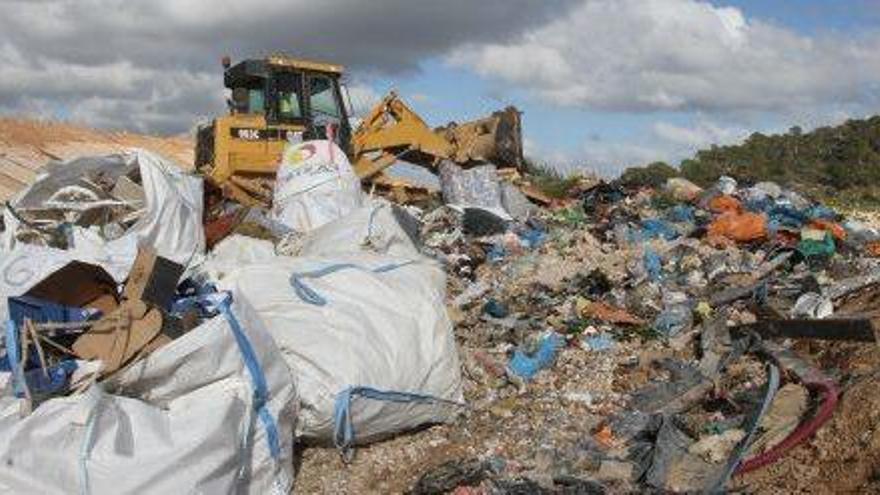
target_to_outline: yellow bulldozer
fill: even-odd
[[[302,139],[328,139],[328,133],[347,154],[357,174],[365,181],[390,183],[383,171],[400,160],[434,169],[444,159],[466,166],[475,163],[490,162],[502,167],[520,167],[523,161],[520,113],[512,106],[479,120],[432,129],[393,92],[384,97],[353,130],[344,96],[348,93],[341,82],[343,66],[277,55],[261,59],[248,59],[232,65],[228,57],[223,57],[224,85],[232,93],[228,101],[229,113],[198,129],[196,148],[196,168],[207,178],[209,186],[223,195],[247,206],[266,206],[270,204],[273,182],[285,144],[292,133],[302,133]]]

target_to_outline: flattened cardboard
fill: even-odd
[[[35,297],[67,306],[99,309],[106,315],[118,308],[117,284],[107,272],[99,266],[77,261],[72,261],[51,274],[27,291],[24,295]]]
[[[104,373],[110,373],[118,369],[127,362],[160,334],[162,327],[162,312],[156,308],[148,309],[142,301],[126,301],[117,310],[98,321],[90,330],[79,337],[73,345],[74,352],[82,359],[100,359],[104,364]]]

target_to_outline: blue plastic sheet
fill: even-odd
[[[518,233],[518,235],[528,249],[534,249],[541,246],[546,239],[547,235],[543,230],[536,228],[530,228],[526,230]]]
[[[35,322],[76,322],[85,321],[100,315],[100,311],[63,305],[31,296],[8,297],[8,305],[9,317],[19,326],[23,324],[25,318]]]
[[[584,343],[588,346],[591,351],[598,352],[612,350],[616,345],[616,340],[610,335],[602,332],[601,334],[591,335],[584,338]]]
[[[200,317],[205,318],[210,318],[216,316],[219,312],[218,308],[220,303],[228,297],[227,293],[216,292],[216,288],[214,292],[206,292],[199,295],[184,297],[175,300],[172,305],[171,314],[179,316],[192,309],[197,310]]]
[[[654,218],[650,218],[641,221],[642,232],[643,239],[654,239],[661,238],[670,241],[679,237],[680,235],[678,231],[666,221]]]
[[[541,340],[538,350],[532,354],[527,354],[519,350],[515,351],[508,364],[508,368],[513,374],[526,380],[531,380],[540,371],[551,366],[554,362],[559,349],[564,345],[565,339],[557,333],[550,333]]]
[[[42,368],[35,368],[25,372],[24,377],[28,387],[31,393],[44,394],[52,394],[66,389],[69,383],[70,376],[78,367],[76,361],[72,360],[64,360],[53,366],[47,368],[45,374]],[[16,396],[20,398],[25,397],[24,390],[16,391]]]
[[[769,220],[774,224],[784,227],[799,229],[810,220],[805,213],[798,210],[791,205],[781,204],[777,204],[770,209],[769,214]]]
[[[648,275],[649,279],[656,282],[661,280],[663,274],[662,263],[662,259],[658,253],[647,246],[644,251],[643,259],[643,263]]]
[[[494,298],[490,298],[483,306],[483,312],[488,315],[494,318],[506,318],[510,312],[508,307],[503,303]]]
[[[486,255],[487,259],[490,263],[497,263],[503,261],[507,254],[507,252],[503,245],[497,244],[493,244],[490,248]]]
[[[691,325],[692,321],[692,316],[690,308],[685,305],[676,305],[661,312],[654,321],[653,328],[660,333],[668,337],[674,336]]]
[[[820,204],[816,204],[807,209],[805,213],[808,218],[813,219],[837,220],[838,216],[836,212],[832,209],[824,205]]]
[[[748,211],[756,213],[765,213],[769,214],[773,209],[775,204],[773,200],[767,197],[759,199],[749,199],[743,203],[743,207]]]
[[[695,212],[692,206],[683,204],[679,204],[669,209],[667,213],[667,217],[670,221],[680,223],[695,223]]]

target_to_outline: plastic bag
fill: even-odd
[[[684,304],[678,304],[669,307],[659,314],[656,318],[653,324],[653,328],[667,337],[672,337],[692,326],[693,320],[692,312],[688,305]]]
[[[741,209],[741,203],[735,198],[728,195],[721,195],[712,198],[709,202],[709,207],[712,211],[717,213],[736,212]]]
[[[839,224],[829,220],[821,219],[815,219],[809,224],[813,228],[823,230],[831,233],[835,240],[842,241],[846,239],[847,233],[845,228]]]
[[[508,364],[508,369],[510,373],[525,380],[531,380],[542,370],[551,366],[555,360],[559,350],[565,346],[565,339],[561,336],[555,333],[549,333],[540,340],[537,344],[537,349],[531,353],[527,353],[522,350],[515,351]]]
[[[847,220],[843,225],[844,230],[846,231],[849,238],[856,243],[864,243],[880,241],[880,231],[866,223],[854,220]]]
[[[717,190],[723,195],[732,195],[736,190],[738,185],[736,180],[731,177],[727,176],[721,176],[717,181],[715,188]]]
[[[826,258],[835,254],[836,250],[836,246],[832,234],[826,231],[821,239],[803,238],[798,242],[796,249],[804,258]]]
[[[466,208],[479,208],[487,210],[506,220],[511,220],[511,216],[505,209],[502,202],[502,190],[496,167],[490,164],[477,166],[465,169],[448,160],[442,162],[439,167],[439,171],[442,193],[444,202],[460,211]]]
[[[767,232],[767,220],[764,215],[748,212],[741,213],[727,213],[723,214],[710,224],[707,230],[710,239],[724,238],[739,242],[747,242],[760,239],[765,237]]]
[[[668,223],[664,220],[653,218],[650,218],[642,220],[641,225],[642,229],[641,234],[642,239],[663,239],[669,241],[673,240],[679,237],[680,233]]]
[[[702,188],[684,178],[677,177],[667,179],[665,188],[673,197],[675,199],[681,201],[693,201],[703,192]]]
[[[801,295],[797,300],[791,310],[791,314],[793,318],[805,318],[820,319],[829,317],[833,314],[834,310],[832,301],[828,298],[824,297],[817,293],[808,292]]]

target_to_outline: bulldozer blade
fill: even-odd
[[[524,164],[520,113],[515,107],[508,107],[503,110],[494,112],[491,116],[476,120],[463,123],[451,123],[445,127],[436,129],[435,132],[444,136],[454,147],[454,155],[452,159],[457,162],[463,164],[473,161],[485,161],[493,163],[500,167],[512,167],[519,168]]]

